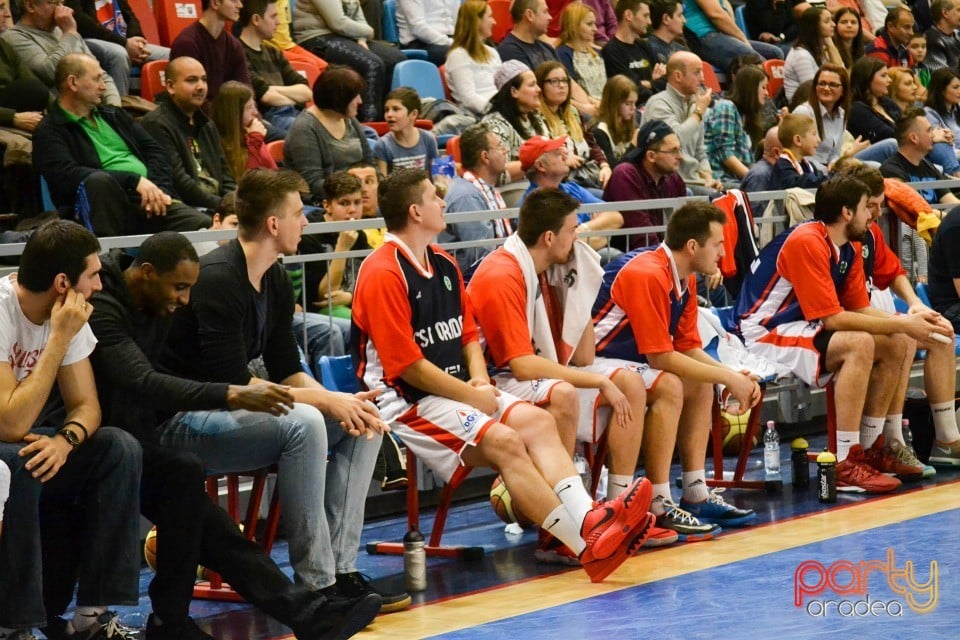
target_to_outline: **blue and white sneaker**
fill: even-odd
[[[677,505],[668,496],[656,499],[661,500],[665,513],[656,517],[656,527],[676,532],[679,542],[691,542],[704,541],[712,539],[721,532],[721,527],[715,524],[702,522],[687,511]]]
[[[738,508],[724,501],[720,494],[725,490],[721,488],[714,488],[704,502],[696,503],[681,499],[680,506],[702,522],[715,524],[727,527],[734,527],[743,526],[752,522],[758,518],[753,510]]]

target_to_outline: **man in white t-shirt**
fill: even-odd
[[[40,227],[25,245],[18,273],[0,279],[0,458],[12,471],[6,514],[17,521],[0,539],[0,638],[28,638],[32,627],[43,627],[47,638],[133,638],[132,631],[119,627],[116,614],[107,611],[107,604],[136,604],[139,596],[138,504],[141,449],[134,438],[118,428],[99,428],[101,415],[89,357],[97,341],[87,323],[93,307],[85,300],[100,288],[99,242],[91,232],[75,223],[56,220]],[[78,577],[77,609],[71,622],[60,618],[73,598],[75,583],[69,576]]]

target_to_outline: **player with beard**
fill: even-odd
[[[823,387],[832,380],[834,384],[837,430],[837,485],[840,490],[876,493],[887,493],[899,487],[901,481],[884,475],[869,465],[864,449],[872,446],[883,429],[884,416],[902,411],[902,397],[896,398],[896,390],[909,373],[916,347],[933,345],[937,335],[953,339],[932,312],[897,316],[871,307],[866,286],[861,244],[871,220],[867,204],[871,190],[859,179],[839,176],[822,183],[817,193],[813,220],[787,230],[765,247],[745,281],[735,309],[744,339],[751,352],[786,365],[807,384]]]

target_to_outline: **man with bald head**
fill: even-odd
[[[55,77],[60,96],[34,133],[34,146],[44,151],[33,155],[34,168],[47,180],[54,203],[63,215],[76,217],[100,236],[108,236],[150,233],[162,230],[190,231],[210,227],[210,218],[178,201],[166,152],[143,128],[121,109],[101,104],[106,89],[105,74],[94,57],[87,54],[68,54],[57,65]]]
[[[682,152],[679,172],[685,183],[695,192],[706,194],[723,186],[713,177],[706,151],[702,124],[706,111],[710,106],[712,95],[711,89],[702,88],[703,74],[701,58],[691,52],[681,51],[673,54],[668,60],[666,70],[666,88],[649,99],[644,111],[641,124],[658,119],[669,126],[680,139]]]
[[[201,109],[207,98],[207,75],[202,63],[191,57],[183,56],[173,59],[168,65],[165,77],[166,93],[159,94],[156,99],[158,108],[145,116],[140,122],[147,131],[167,152],[171,160],[173,186],[186,204],[197,208],[215,209],[223,196],[237,187],[223,151],[216,126]]]
[[[777,162],[783,149],[783,145],[779,142],[779,128],[775,126],[769,129],[763,140],[763,156],[751,166],[741,181],[741,190],[748,192],[756,192],[772,190],[773,168]],[[766,206],[765,202],[753,203],[754,215],[759,215]]]

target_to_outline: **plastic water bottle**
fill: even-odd
[[[772,475],[780,473],[780,445],[779,436],[776,430],[774,421],[768,421],[766,430],[763,437],[764,447],[764,466],[766,474]]]
[[[410,592],[417,591],[425,591],[427,586],[425,542],[423,535],[417,529],[412,529],[404,536],[404,566],[406,590]]]

